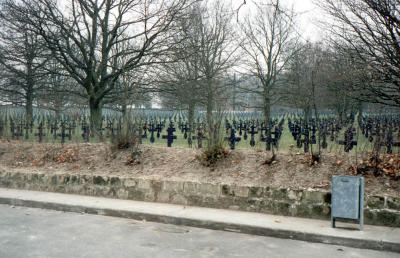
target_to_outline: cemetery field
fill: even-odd
[[[275,188],[306,189],[318,189],[331,190],[331,175],[355,175],[349,167],[365,158],[364,154],[329,151],[323,151],[320,162],[310,167],[310,155],[298,152],[296,148],[278,152],[275,161],[268,165],[263,163],[271,157],[271,153],[258,148],[232,150],[226,159],[222,160],[213,167],[204,167],[196,157],[202,154],[201,149],[182,147],[170,147],[147,145],[140,145],[140,154],[136,162],[129,162],[131,152],[127,150],[113,150],[110,143],[68,143],[64,144],[56,143],[41,143],[26,141],[6,139],[0,139],[0,170],[12,172],[36,172],[54,174],[82,174],[129,177],[177,181],[188,181],[255,186],[269,186]],[[400,196],[400,186],[398,178],[384,174],[375,177],[372,170],[364,173],[367,194]],[[399,162],[399,154],[385,155],[381,158],[388,159],[388,163]]]

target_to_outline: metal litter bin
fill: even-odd
[[[363,210],[364,188],[364,177],[348,176],[332,176],[332,187],[331,210],[331,217],[332,227],[335,227],[335,221],[337,218],[342,220],[358,222],[360,225],[360,231],[363,227]]]

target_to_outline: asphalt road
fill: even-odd
[[[255,257],[322,257],[326,258],[333,257],[399,257],[400,254],[330,245],[311,243],[300,241],[248,235],[244,234],[178,226],[95,215],[72,213],[5,205],[0,205],[0,257],[97,257],[174,257]]]

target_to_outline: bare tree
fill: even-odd
[[[163,73],[165,76],[162,80],[169,90],[163,93],[168,92],[174,94],[178,102],[187,106],[189,113],[189,120],[193,123],[194,110],[196,106],[202,106],[206,111],[206,116],[208,139],[208,145],[213,146],[220,143],[220,133],[219,131],[221,119],[214,117],[221,113],[217,112],[227,100],[226,95],[226,89],[227,85],[224,80],[227,71],[233,64],[235,60],[234,54],[237,46],[234,46],[232,25],[231,21],[232,13],[223,5],[221,1],[205,1],[194,6],[188,13],[188,18],[179,22],[179,32],[180,36],[175,39],[175,44],[180,44],[172,58],[175,62],[163,68]]]
[[[31,124],[33,113],[33,104],[37,96],[38,91],[44,86],[40,81],[46,73],[43,68],[47,60],[48,55],[44,46],[44,42],[34,33],[30,29],[30,25],[23,20],[14,19],[7,5],[1,5],[0,14],[0,63],[3,67],[3,72],[2,76],[4,81],[0,86],[0,93],[7,98],[7,101],[11,100],[14,104],[21,105],[25,105],[26,117],[26,123]]]
[[[44,85],[37,91],[37,105],[39,108],[43,108],[51,110],[55,112],[56,117],[63,112],[68,108],[75,106],[77,103],[81,103],[85,101],[75,80],[72,79],[69,75],[63,68],[55,59],[50,57],[46,63],[44,67],[46,72],[46,76],[41,79],[41,85]]]
[[[203,105],[205,99],[203,94],[204,90],[202,90],[203,82],[203,75],[200,69],[201,64],[200,61],[201,56],[198,51],[202,46],[199,36],[199,31],[201,31],[202,21],[200,8],[204,8],[199,5],[195,5],[189,9],[187,17],[178,21],[177,24],[179,31],[173,38],[175,49],[169,58],[174,62],[167,63],[159,67],[158,74],[158,82],[160,95],[164,103],[172,107],[180,109],[186,109],[188,112],[188,121],[190,129],[188,140],[190,146],[191,144],[191,133],[194,128],[194,119],[195,109]]]
[[[245,67],[248,74],[258,79],[258,85],[253,88],[244,90],[260,95],[263,101],[264,120],[268,123],[270,119],[270,114],[271,106],[278,101],[276,90],[282,74],[287,66],[289,61],[297,51],[297,45],[298,39],[294,30],[294,14],[292,10],[285,9],[281,4],[280,0],[270,0],[266,2],[256,4],[256,13],[252,15],[248,15],[241,24],[242,31],[246,39],[240,44],[243,51],[247,56],[247,61],[245,61]]]
[[[204,103],[206,110],[206,115],[208,138],[208,147],[214,146],[221,141],[220,137],[221,111],[226,100],[226,93],[225,89],[226,85],[222,79],[229,68],[231,68],[236,60],[235,53],[237,47],[234,44],[234,35],[231,21],[232,13],[219,1],[214,2],[197,9],[198,18],[196,20],[195,29],[192,38],[197,40],[198,68],[202,78],[201,85],[204,98]],[[217,111],[215,118],[213,111]]]
[[[400,0],[389,0],[385,1],[377,0],[326,0],[316,2],[325,12],[333,18],[332,22],[327,23],[326,29],[336,47],[353,59],[353,64],[362,68],[357,72],[366,74],[364,79],[353,85],[352,89],[362,92],[360,96],[363,100],[395,106],[400,106],[400,24],[399,14],[400,4]]]
[[[11,0],[6,0],[7,5],[12,8],[14,17],[20,17],[28,22],[32,30],[43,39],[55,58],[60,62],[74,80],[80,85],[88,100],[90,111],[91,123],[93,130],[97,129],[102,116],[103,100],[114,88],[121,75],[142,66],[163,61],[162,56],[168,48],[165,36],[173,22],[192,1],[188,0],[154,1],[150,0],[128,0],[124,1],[110,0],[95,1],[91,0],[73,0],[58,2],[54,0],[23,0],[19,1]],[[119,67],[113,66],[115,57],[126,56],[123,63],[118,63]],[[128,47],[119,52],[115,47],[123,41]]]

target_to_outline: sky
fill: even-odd
[[[297,14],[297,31],[301,36],[305,40],[313,41],[314,42],[322,39],[321,31],[317,25],[318,21],[319,20],[323,19],[322,11],[313,3],[313,0],[281,0],[281,3],[288,7],[294,6],[292,7]],[[251,4],[252,0],[246,0],[246,5],[241,5],[240,11],[242,14],[247,12],[249,8],[253,5]],[[242,4],[244,0],[228,0],[231,1],[232,7],[236,9]]]
[[[298,14],[298,19],[299,23],[298,28],[300,34],[301,32],[303,38],[311,41],[315,41],[321,38],[320,30],[317,25],[318,19],[321,19],[322,14],[318,7],[313,4],[311,0],[286,0],[283,2],[288,2],[288,4],[293,5],[294,9]]]

